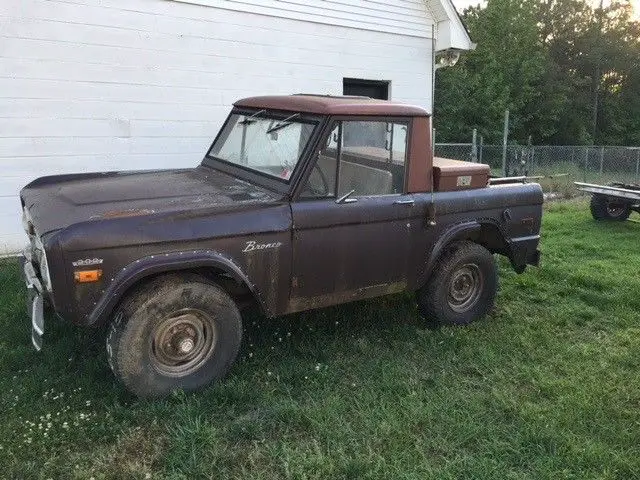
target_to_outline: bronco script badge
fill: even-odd
[[[282,242],[266,243],[258,243],[254,241],[246,241],[245,248],[241,251],[246,252],[250,252],[255,250],[259,250],[272,249],[279,248],[282,244]]]

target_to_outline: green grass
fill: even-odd
[[[108,368],[100,332],[89,332],[49,320],[43,353],[32,352],[20,278],[14,264],[0,268],[0,478],[166,478],[425,479],[460,478],[533,479],[640,478],[640,223],[605,224],[593,222],[584,201],[548,204],[544,219],[542,267],[517,276],[501,260],[501,289],[495,311],[488,319],[466,328],[427,329],[418,318],[411,295],[399,295],[271,320],[249,317],[239,360],[226,381],[196,394],[178,394],[160,402],[140,402],[126,393],[114,380]]]

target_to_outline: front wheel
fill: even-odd
[[[492,254],[482,246],[468,241],[460,241],[450,247],[436,263],[431,277],[426,284],[417,293],[417,300],[420,313],[427,319],[442,325],[466,325],[485,316],[493,308],[498,286],[498,278],[496,264]]]
[[[204,386],[224,376],[234,361],[240,346],[242,329],[240,313],[233,300],[221,288],[202,277],[193,276],[170,275],[155,279],[135,291],[122,303],[110,325],[106,343],[109,363],[114,374],[133,393],[142,398],[161,397],[176,389],[194,390]]]

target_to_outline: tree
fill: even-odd
[[[568,144],[611,143],[638,143],[640,135],[640,22],[631,20],[631,8],[628,1],[615,1],[603,8],[594,8],[582,0],[488,0],[485,8],[469,8],[462,14],[472,38],[479,45],[475,51],[464,54],[458,66],[438,71],[436,78],[435,124],[439,139],[450,141],[467,141],[472,128],[477,128],[487,141],[496,142],[501,139],[503,111],[508,107],[511,112],[510,138],[523,143],[531,136],[536,143]]]

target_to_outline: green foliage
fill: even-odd
[[[134,399],[115,383],[106,361],[103,332],[91,332],[48,318],[44,351],[37,353],[31,348],[24,301],[25,290],[15,261],[0,267],[0,479],[198,479],[202,478],[249,479],[633,479],[640,473],[640,366],[638,222],[605,224],[592,221],[586,201],[548,204],[543,219],[542,266],[518,275],[500,258],[501,288],[495,311],[488,318],[468,327],[430,330],[418,319],[412,295],[404,294],[272,319],[246,316],[243,344],[238,362],[227,379],[197,394],[179,394],[153,403]]]
[[[436,78],[435,126],[440,141],[469,141],[471,128],[477,128],[487,144],[501,141],[504,110],[509,108],[511,116],[510,139],[525,144],[531,136],[534,143],[563,144],[603,144],[636,145],[640,143],[640,22],[632,20],[629,0],[614,2],[601,10],[582,0],[488,0],[485,8],[471,7],[464,12],[464,18],[477,49],[463,54],[458,66],[437,71]],[[594,104],[598,105],[597,121],[594,129]]]

